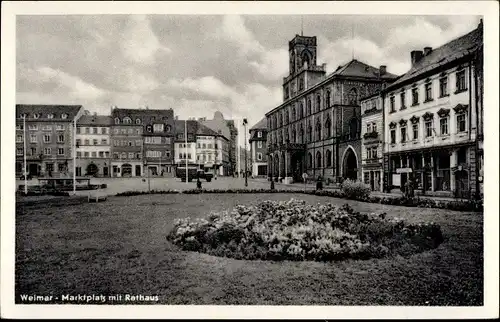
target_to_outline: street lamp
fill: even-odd
[[[249,186],[248,185],[248,176],[247,159],[247,155],[248,157],[247,150],[247,143],[246,134],[247,132],[246,127],[248,123],[246,118],[243,119],[244,133],[245,133],[244,137],[245,143],[244,141],[245,151],[245,187]]]

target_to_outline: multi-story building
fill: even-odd
[[[113,177],[138,177],[143,176],[144,172],[143,168],[144,164],[143,127],[142,120],[137,121],[127,109],[123,109],[113,108],[111,112],[112,123],[111,130],[111,151],[112,157],[111,164]]]
[[[265,117],[262,119],[249,130],[250,138],[249,138],[251,161],[252,166],[251,169],[251,173],[253,177],[267,177],[267,120]]]
[[[226,175],[232,176],[237,170],[237,143],[238,131],[234,120],[225,119],[221,112],[217,111],[214,115],[213,119],[199,118],[198,121],[202,124],[208,127],[229,140],[228,155],[229,161],[229,165],[227,168]]]
[[[196,161],[200,168],[206,170],[213,170],[216,175],[221,176],[228,175],[229,169],[229,139],[198,122],[197,126],[196,139]]]
[[[383,129],[384,127],[383,122],[382,99],[379,92],[372,95],[361,100],[361,114],[362,124],[361,131],[362,141],[361,150],[363,181],[370,186],[373,191],[383,191],[382,179],[383,177]]]
[[[361,168],[359,158],[361,153],[360,126],[361,128],[359,98],[367,96],[381,89],[382,84],[397,77],[385,71],[387,66],[373,67],[354,59],[348,63],[339,67],[330,75],[326,77],[326,65],[316,66],[317,38],[296,35],[289,43],[289,75],[283,79],[283,103],[266,114],[268,131],[268,175],[274,178],[285,178],[286,182],[300,181],[304,172],[311,177],[321,176],[335,181],[341,178],[361,179]]]
[[[91,115],[87,111],[77,120],[76,139],[76,149],[77,153],[76,168],[76,176],[88,175],[102,177],[107,177],[111,176],[111,150],[110,146],[111,142],[110,134],[112,121],[110,116],[100,115],[95,114]]]
[[[480,191],[478,177],[480,172],[478,158],[482,157],[479,150],[482,130],[482,108],[480,95],[482,90],[478,90],[478,85],[482,76],[482,51],[483,39],[482,22],[478,28],[436,49],[426,47],[423,51],[417,50],[411,52],[411,69],[383,91],[385,127],[384,167],[387,175],[386,189],[404,187],[407,180],[411,179],[417,189],[423,192],[441,192],[465,197]]]
[[[73,174],[74,142],[75,137],[74,132],[75,123],[83,111],[81,105],[28,105],[18,104],[16,107],[16,175],[23,175],[23,168],[24,158],[26,155],[26,172],[31,176],[69,176]]]
[[[187,160],[188,166],[198,166],[196,158],[196,136],[198,129],[198,122],[195,120],[180,120],[176,119],[174,125],[175,123],[175,131],[174,148],[175,154],[174,158],[176,166],[185,166]]]

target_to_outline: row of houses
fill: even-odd
[[[220,176],[232,175],[236,168],[234,148],[235,144],[234,121],[224,119],[220,112],[215,113],[214,120],[180,120],[174,117],[173,109],[124,109],[112,107],[109,115],[91,114],[81,106],[59,105],[16,105],[16,175],[21,176],[23,172],[23,164],[26,164],[26,173],[33,177],[48,176],[72,176],[74,167],[77,176],[90,175],[100,177],[174,176],[176,166],[186,164],[211,171]]]
[[[428,47],[410,52],[411,69],[400,77],[387,72],[387,67],[383,65],[376,68],[354,59],[326,76],[326,65],[316,65],[317,38],[298,35],[289,43],[289,75],[283,79],[283,103],[265,114],[265,118],[250,129],[250,140],[253,174],[287,182],[301,181],[304,173],[313,178],[320,176],[325,180],[339,183],[346,179],[365,181],[373,190],[388,191],[404,188],[408,180],[420,193],[479,195],[482,190],[483,143],[483,27],[481,21],[476,29],[435,49]]]

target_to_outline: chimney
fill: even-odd
[[[423,51],[414,50],[416,51],[411,51],[411,64],[412,68],[418,61],[420,61],[423,56]]]
[[[385,74],[386,74],[386,65],[380,65],[379,70],[379,72],[381,76]]]
[[[424,47],[424,56],[428,56],[432,51],[432,47]]]

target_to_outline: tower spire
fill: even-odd
[[[301,16],[301,36],[303,36],[303,16]]]
[[[352,54],[352,60],[354,60],[354,27],[352,23],[351,24],[351,38]]]

